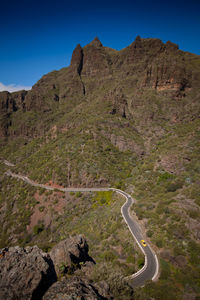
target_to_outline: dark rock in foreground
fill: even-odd
[[[79,278],[73,274],[76,269],[81,267],[79,263],[88,261],[92,262],[93,261],[88,254],[88,246],[86,240],[83,236],[79,235],[78,236],[64,240],[52,248],[50,255],[44,252],[36,246],[23,248],[17,246],[13,247],[0,249],[0,300],[19,300],[62,299],[112,299],[108,292],[108,286],[105,284],[99,287],[92,283],[84,275],[84,279]],[[57,281],[55,267],[59,276],[70,273],[70,277],[63,277],[63,281]],[[61,272],[60,266],[64,266],[63,272]]]
[[[82,279],[75,277],[53,284],[45,295],[43,299],[46,300],[54,300],[58,299],[69,300],[77,299],[88,300],[93,300],[114,299],[110,297],[108,298],[101,295],[100,295],[96,287],[92,284],[86,279]]]
[[[56,281],[56,274],[49,255],[45,253],[40,249],[36,246],[33,247],[21,248],[17,246],[15,247],[7,248],[0,250],[1,255],[0,260],[0,299],[7,299],[5,300],[14,299],[21,299],[19,300],[28,299],[41,299],[43,295],[48,288],[52,283]]]
[[[84,236],[79,235],[72,238],[68,238],[68,239],[62,241],[53,247],[50,253],[50,255],[55,267],[57,275],[59,275],[61,271],[65,273],[70,272],[70,274],[74,270],[79,267],[80,262],[93,261],[89,256],[88,253],[88,245]]]

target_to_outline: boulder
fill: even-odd
[[[15,247],[5,248],[0,250],[0,299],[7,299],[5,300],[14,299],[26,300],[30,299],[32,300],[36,300],[42,299],[42,297],[50,285],[56,281],[56,276],[55,271],[49,256],[36,246],[32,247],[21,248],[17,246]]]
[[[91,257],[88,254],[88,245],[84,236],[80,235],[74,236],[76,237],[66,239],[62,241],[53,247],[50,253],[50,256],[54,264],[57,275],[59,275],[63,273],[73,272],[76,268],[80,268],[80,263],[83,262],[83,263],[87,261],[93,261]]]

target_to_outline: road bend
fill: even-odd
[[[133,219],[130,215],[129,211],[131,206],[134,202],[133,198],[127,193],[123,191],[118,189],[105,187],[106,188],[71,188],[73,187],[67,188],[55,187],[47,185],[37,183],[27,177],[22,175],[16,174],[8,170],[5,174],[12,177],[17,178],[24,181],[29,184],[36,187],[40,187],[49,190],[58,190],[64,192],[88,192],[107,191],[111,190],[116,192],[125,197],[126,201],[121,208],[121,212],[124,219],[130,231],[138,245],[145,257],[145,261],[144,265],[140,270],[129,277],[132,286],[134,287],[145,286],[145,281],[150,280],[156,280],[158,277],[159,269],[159,265],[157,257],[153,250],[152,250],[150,246],[146,241],[146,247],[142,246],[141,240],[144,240],[144,236],[142,234],[141,230],[137,221]],[[6,163],[8,166],[7,160]]]
[[[145,281],[150,280],[155,280],[158,278],[159,266],[158,260],[156,255],[146,240],[146,247],[145,247],[141,244],[141,240],[144,240],[144,237],[142,233],[138,223],[131,217],[129,211],[131,206],[134,202],[134,201],[130,195],[123,191],[116,189],[111,188],[111,190],[115,191],[120,194],[124,196],[126,198],[126,202],[124,204],[121,208],[121,212],[124,219],[128,226],[130,231],[137,243],[139,247],[143,253],[145,257],[145,261],[144,265],[141,270],[129,277],[132,279],[132,286],[135,287],[143,286],[145,285]]]

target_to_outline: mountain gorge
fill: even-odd
[[[70,66],[46,74],[28,91],[21,91],[13,93],[0,92],[0,146],[1,167],[0,222],[2,230],[0,236],[0,247],[13,246],[17,244],[24,246],[36,244],[46,251],[50,249],[59,241],[76,234],[85,234],[91,249],[92,257],[98,262],[90,279],[96,282],[106,279],[116,299],[132,299],[127,288],[127,294],[122,294],[122,283],[117,287],[118,280],[111,276],[112,271],[122,277],[129,275],[141,267],[142,258],[136,246],[133,251],[131,237],[126,237],[126,228],[119,216],[122,199],[108,193],[87,194],[75,193],[64,195],[58,191],[52,193],[35,188],[9,177],[4,173],[11,168],[14,173],[26,175],[36,182],[66,187],[97,187],[112,186],[126,190],[136,199],[132,212],[139,221],[148,239],[150,238],[155,250],[159,255],[161,268],[160,280],[156,283],[149,282],[144,288],[135,290],[135,299],[146,299],[150,297],[157,299],[195,299],[200,293],[199,279],[200,227],[199,149],[200,133],[200,56],[179,50],[178,46],[171,42],[163,43],[160,39],[147,38],[143,39],[138,36],[132,44],[119,51],[103,46],[99,39],[95,38],[91,43],[83,47],[78,43],[72,54]],[[14,167],[9,167],[4,164],[5,159],[12,162]],[[130,257],[134,250],[134,258]]]

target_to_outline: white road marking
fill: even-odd
[[[4,173],[8,176],[14,177],[22,180],[29,184],[30,184],[34,186],[43,188],[49,190],[59,190],[65,192],[74,192],[78,191],[83,192],[107,191],[114,191],[120,194],[126,198],[126,201],[121,208],[121,212],[124,219],[131,233],[145,257],[145,263],[143,267],[138,271],[130,276],[127,277],[129,278],[135,278],[146,270],[148,263],[146,254],[143,248],[138,240],[132,231],[123,213],[123,209],[124,207],[127,203],[130,198],[133,204],[134,200],[130,195],[123,191],[118,189],[106,187],[104,188],[64,188],[54,187],[36,183],[30,179],[26,176],[20,175],[13,173],[9,170],[8,171]],[[154,276],[152,277],[152,281],[157,280],[159,271],[159,264],[157,256],[148,244],[149,248],[155,257],[156,265],[156,270]],[[128,214],[131,219],[130,212],[129,214],[130,206],[128,209]],[[6,162],[4,161],[5,164],[8,165]]]

